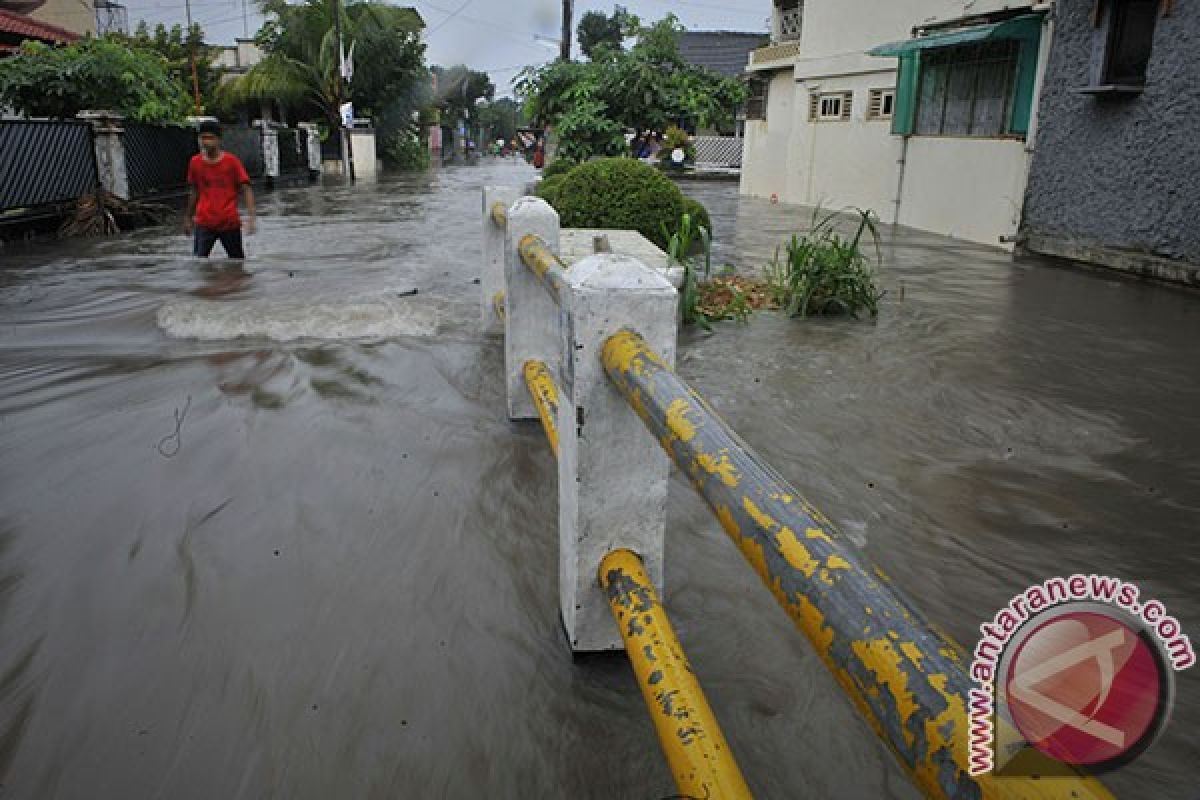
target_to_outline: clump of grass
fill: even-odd
[[[667,252],[670,264],[676,264],[684,268],[684,280],[680,290],[684,324],[697,324],[711,332],[710,317],[701,310],[700,278],[694,255],[698,247],[703,253],[703,276],[707,280],[711,271],[711,239],[707,227],[697,224],[690,213],[683,213],[677,231],[669,233],[664,224],[662,232],[667,241]]]
[[[853,235],[846,237],[837,231],[837,213],[814,211],[812,228],[804,234],[792,236],[782,250],[777,248],[774,260],[765,270],[766,288],[774,301],[791,316],[846,314],[855,317],[864,310],[876,317],[879,302],[883,295],[876,287],[870,259],[863,250],[863,239],[869,234],[879,259],[879,241],[875,214],[857,208],[858,222]]]

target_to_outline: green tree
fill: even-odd
[[[504,97],[495,100],[479,107],[478,111],[479,123],[484,131],[485,141],[493,141],[502,138],[510,142],[514,139],[522,116],[520,104],[512,98]]]
[[[573,149],[575,157],[612,154],[610,134],[612,129],[662,130],[671,125],[706,127],[723,127],[732,124],[737,107],[744,101],[747,92],[741,83],[684,62],[679,50],[678,38],[682,28],[672,14],[659,22],[639,31],[638,41],[628,52],[605,50],[605,57],[588,63],[560,62],[525,69],[516,82],[517,94],[524,99],[529,116],[540,123],[558,126],[562,147]],[[577,136],[583,134],[583,141],[570,142],[564,124]]]
[[[461,64],[446,68],[435,65],[431,70],[436,80],[437,92],[433,102],[443,113],[443,120],[449,122],[469,121],[473,124],[477,122],[477,107],[480,100],[490,101],[494,96],[495,88],[487,73],[472,70]]]
[[[18,56],[0,60],[0,107],[8,106],[25,115],[64,118],[74,117],[79,111],[89,109],[117,111],[136,122],[158,122],[181,121],[190,113],[192,102],[184,88],[172,75],[167,61],[156,52],[128,45],[122,38],[84,38],[66,47],[50,47],[40,43],[26,42]]]
[[[279,100],[285,104],[296,118],[322,118],[331,128],[340,125],[337,91],[340,59],[334,25],[334,0],[308,0],[295,6],[283,0],[263,0],[261,6],[268,19],[256,39],[267,55],[262,62],[225,86],[228,99],[234,102]],[[342,27],[346,46],[354,45],[354,72],[352,81],[344,89],[343,100],[354,102],[356,114],[406,120],[421,102],[422,89],[428,78],[424,65],[424,45],[420,37],[421,20],[411,9],[395,7],[373,0],[347,3],[342,10]]]
[[[639,24],[638,18],[630,13],[622,6],[617,5],[612,15],[606,15],[601,12],[590,11],[583,15],[577,29],[577,37],[582,51],[589,60],[598,60],[623,50],[623,42],[626,36],[635,33]]]
[[[171,76],[184,90],[187,95],[193,96],[194,91],[191,61],[195,54],[196,74],[203,109],[207,111],[213,105],[220,78],[220,72],[213,66],[219,49],[204,44],[205,35],[201,25],[194,23],[185,34],[183,26],[175,25],[169,28],[162,24],[157,25],[152,32],[144,20],[139,23],[132,36],[112,34],[112,38],[138,49],[154,51],[164,58]]]

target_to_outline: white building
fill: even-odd
[[[775,0],[772,44],[753,53],[748,67],[754,89],[747,122],[741,193],[831,209],[854,207],[874,210],[881,220],[993,245],[1017,233],[1030,157],[1026,144],[1032,140],[1037,91],[1049,39],[1044,4],[1038,7],[991,0]]]
[[[263,60],[264,54],[254,39],[242,38],[237,38],[233,46],[218,46],[214,66],[222,72],[221,82],[229,80],[244,74]]]

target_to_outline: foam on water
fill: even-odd
[[[179,298],[168,301],[157,311],[157,324],[167,336],[210,341],[250,337],[259,337],[279,341],[306,339],[373,339],[403,336],[433,336],[438,330],[438,312],[428,301],[411,298],[387,297],[310,302],[291,300],[248,299],[218,302],[192,298]]]

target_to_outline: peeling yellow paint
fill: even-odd
[[[851,643],[851,648],[866,667],[874,673],[878,682],[889,690],[895,703],[902,733],[908,745],[912,745],[914,737],[907,723],[918,710],[918,706],[908,685],[908,675],[904,672],[899,655],[886,638],[870,641],[856,641]]]
[[[834,543],[831,537],[821,529],[818,528],[808,527],[805,532],[806,538],[823,541],[833,546]]]
[[[920,649],[913,642],[904,642],[899,645],[902,653],[910,659],[918,669],[922,669],[922,662],[923,654]]]
[[[784,528],[777,536],[781,551],[788,563],[807,577],[811,578],[818,567],[818,563],[790,529]],[[829,582],[827,573],[823,577]]]
[[[675,438],[685,443],[692,441],[696,435],[696,428],[686,417],[691,408],[690,404],[686,399],[677,398],[668,406],[666,414],[666,426]]]
[[[830,556],[825,565],[830,569],[842,569],[847,570],[851,567],[850,563],[840,556],[835,554]]]
[[[736,488],[739,482],[739,478],[736,468],[726,454],[716,458],[708,454],[701,453],[696,456],[696,462],[699,467],[709,474],[717,475],[726,486]]]

